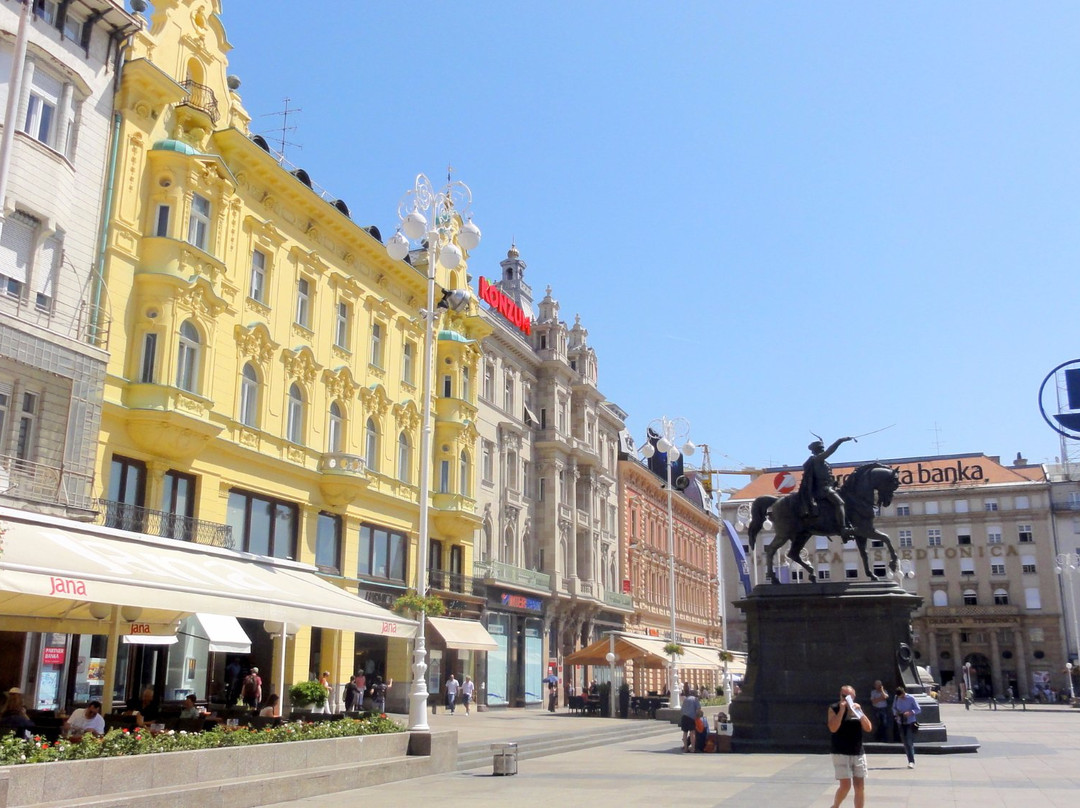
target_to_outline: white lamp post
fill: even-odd
[[[1078,630],[1078,623],[1077,606],[1073,589],[1073,577],[1080,572],[1080,553],[1063,553],[1056,556],[1056,565],[1055,570],[1057,574],[1065,579],[1069,603],[1068,608],[1072,614],[1072,642],[1076,644],[1078,655],[1080,655],[1080,630]],[[1067,663],[1072,660],[1072,653],[1067,639],[1066,646]],[[1070,697],[1073,697],[1073,684],[1070,668],[1069,675]]]
[[[1071,662],[1066,662],[1066,670],[1068,679],[1070,702],[1072,702],[1075,698],[1075,693],[1072,675],[1073,665]]]
[[[463,260],[462,247],[466,252],[475,248],[480,240],[480,230],[470,221],[459,227],[454,213],[464,218],[472,202],[471,190],[462,182],[448,179],[445,189],[437,192],[423,173],[416,176],[414,188],[405,194],[398,206],[400,229],[386,243],[387,252],[393,259],[402,260],[409,255],[411,241],[426,240],[427,271],[427,306],[421,312],[424,322],[424,347],[422,429],[419,465],[420,486],[419,497],[420,508],[416,580],[416,593],[426,597],[428,586],[426,565],[428,556],[429,527],[433,392],[432,379],[435,356],[435,329],[438,316],[435,303],[436,263],[452,270]],[[426,675],[425,611],[421,611],[413,655],[413,685],[409,708],[409,730],[428,731],[427,714],[428,693]]]
[[[648,430],[658,437],[655,447],[648,440],[642,449],[642,454],[648,459],[657,451],[666,453],[666,476],[670,598],[671,620],[671,643],[677,643],[676,622],[676,591],[674,537],[674,523],[672,509],[672,490],[671,465],[680,455],[691,456],[696,449],[693,443],[689,441],[689,422],[683,418],[670,419],[665,416],[650,422]],[[677,654],[671,653],[669,680],[670,697],[669,706],[677,709],[681,707],[681,697],[676,665]]]
[[[964,663],[965,685],[968,693],[972,690],[972,678],[971,674],[972,668],[972,663],[969,661]]]
[[[916,578],[914,561],[904,559],[899,561],[898,568],[894,574],[896,578],[906,593],[906,581]]]

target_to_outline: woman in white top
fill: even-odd
[[[280,698],[278,694],[272,694],[267,700],[266,705],[259,711],[259,716],[264,717],[280,717]]]

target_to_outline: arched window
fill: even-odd
[[[185,321],[181,326],[180,330],[176,384],[177,388],[197,394],[199,383],[200,339],[198,331],[190,321]]]
[[[459,491],[462,496],[469,496],[470,492],[470,461],[468,453],[463,450],[460,455],[459,464]]]
[[[329,417],[327,439],[327,451],[331,453],[337,453],[342,451],[342,447],[344,443],[344,420],[341,408],[336,401],[331,403],[329,411]]]
[[[408,437],[404,431],[399,434],[398,445],[398,479],[402,482],[407,483],[411,483],[411,462],[412,451]]]
[[[942,589],[935,589],[933,592],[933,605],[936,607],[943,607],[948,605],[947,593]]]
[[[239,411],[239,419],[242,424],[249,427],[256,427],[258,423],[258,409],[259,379],[257,371],[251,363],[246,363],[243,368],[241,376]]]
[[[515,565],[514,548],[514,534],[511,527],[507,526],[504,532],[500,556],[500,560],[506,564]]]
[[[969,605],[973,606],[978,604],[977,592],[973,589],[966,589],[963,593],[963,601],[964,605]]]
[[[289,389],[287,416],[287,440],[295,444],[304,444],[304,400],[301,388],[295,382]]]
[[[373,419],[369,418],[366,423],[365,436],[365,460],[368,470],[373,471],[378,471],[378,439],[379,435],[375,423]]]
[[[1009,596],[1007,590],[1000,588],[994,591],[993,596],[995,605],[1009,605]]]

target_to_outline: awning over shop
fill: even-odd
[[[168,539],[158,538],[0,508],[5,533],[0,561],[0,621],[7,630],[54,631],[73,633],[109,633],[108,606],[119,607],[120,634],[136,636],[175,632],[179,620],[193,614],[211,614],[412,639],[417,624],[320,579],[311,566]]]
[[[174,635],[126,635],[122,637],[124,644],[147,645],[172,645],[178,643],[178,638]]]
[[[209,642],[209,651],[223,653],[248,654],[251,650],[251,640],[235,617],[230,616],[198,613],[195,618]]]
[[[483,625],[477,621],[432,617],[426,619],[446,643],[447,648],[459,650],[488,651],[498,650],[499,646]]]

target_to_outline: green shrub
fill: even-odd
[[[317,707],[321,707],[326,703],[327,693],[323,685],[316,681],[303,681],[292,685],[289,689],[289,696],[293,705],[305,705],[312,704]]]

